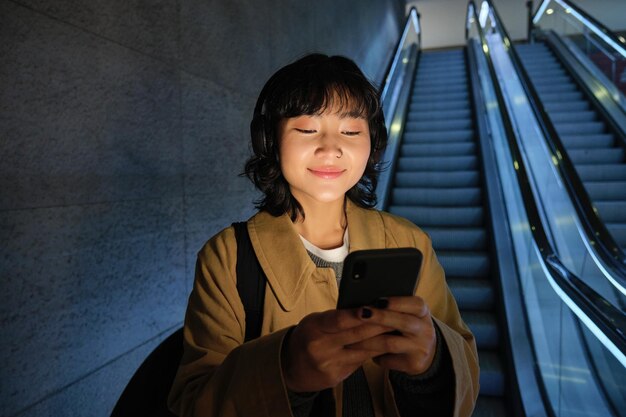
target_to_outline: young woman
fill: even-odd
[[[253,155],[246,165],[246,174],[265,195],[258,203],[259,212],[246,223],[254,251],[267,280],[260,338],[244,343],[245,312],[237,290],[237,243],[232,226],[211,238],[199,253],[194,287],[188,303],[184,333],[184,354],[170,397],[170,406],[179,416],[397,416],[470,415],[478,393],[478,361],[474,338],[461,319],[428,236],[409,221],[374,209],[378,158],[388,141],[378,93],[355,64],[347,58],[312,54],[280,69],[268,80],[259,97],[251,125]],[[417,247],[424,255],[417,292],[413,297],[391,297],[358,309],[336,310],[342,261],[351,250],[398,247]]]

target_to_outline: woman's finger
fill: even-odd
[[[425,318],[430,316],[430,311],[425,301],[419,296],[400,296],[396,297],[389,297],[378,300],[373,306],[382,309],[396,311],[414,315],[415,316],[421,318]]]
[[[426,332],[426,336],[434,333],[434,326],[429,315],[423,318],[416,317],[415,315],[386,309],[370,309],[366,307],[370,312],[365,314],[366,318],[360,318],[364,322],[388,327],[399,331],[405,335],[412,335],[419,336]]]

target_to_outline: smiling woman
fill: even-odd
[[[314,54],[287,65],[269,79],[259,97],[251,124],[252,156],[246,164],[245,172],[264,196],[257,204],[259,212],[248,221],[246,229],[256,258],[252,261],[267,279],[263,302],[260,338],[247,340],[247,311],[239,296],[244,280],[239,280],[238,241],[231,226],[210,239],[198,255],[195,281],[185,318],[184,353],[170,396],[170,405],[180,416],[350,416],[470,415],[478,392],[478,366],[474,337],[462,321],[427,235],[407,220],[374,209],[379,156],[386,146],[387,138],[378,92],[353,62],[347,58]],[[415,247],[425,256],[415,296],[381,298],[375,305],[348,309],[336,309],[343,262],[348,253],[359,249]]]

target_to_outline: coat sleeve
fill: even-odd
[[[169,408],[180,417],[225,417],[239,415],[272,416],[291,416],[287,394],[281,371],[280,360],[280,351],[287,329],[270,334],[243,344],[245,332],[245,312],[236,288],[236,242],[233,229],[229,228],[217,235],[207,243],[198,255],[194,284],[186,312],[184,328],[184,353],[168,399]]]

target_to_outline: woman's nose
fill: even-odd
[[[339,139],[333,134],[324,134],[320,139],[315,153],[319,156],[326,156],[326,155],[339,158],[343,153],[341,148]]]

